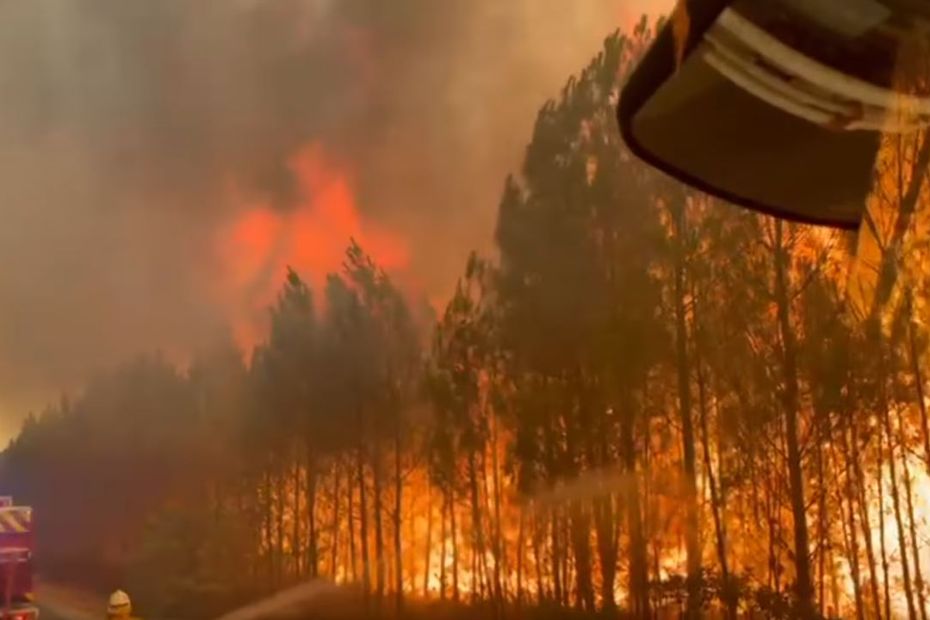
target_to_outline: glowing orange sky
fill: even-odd
[[[240,346],[249,347],[259,340],[266,327],[267,309],[273,302],[287,267],[292,267],[318,292],[322,290],[326,275],[340,271],[348,241],[353,238],[388,272],[399,272],[408,268],[410,260],[409,247],[403,239],[361,218],[351,182],[351,174],[345,165],[336,164],[327,154],[322,145],[315,143],[306,147],[290,160],[289,166],[297,180],[298,200],[290,211],[282,211],[267,204],[243,204],[239,214],[219,236],[216,247],[224,269],[217,293],[230,311],[229,319]]]
[[[90,13],[47,0],[2,5],[0,74],[9,77],[9,96],[0,99],[0,128],[5,137],[0,153],[0,211],[7,231],[0,252],[0,304],[0,439],[12,435],[27,411],[39,411],[62,391],[76,391],[91,376],[139,353],[160,350],[181,361],[209,345],[228,322],[243,343],[256,341],[288,264],[317,286],[327,272],[337,270],[348,239],[354,235],[412,298],[428,296],[434,308],[442,308],[471,250],[493,256],[497,206],[504,177],[519,168],[538,108],[588,62],[612,28],[629,28],[642,13],[666,11],[672,0],[480,0],[447,4],[381,0],[187,3],[183,8],[105,0]],[[294,184],[281,162],[298,171],[301,199],[291,202]]]
[[[229,322],[239,345],[247,350],[258,342],[267,329],[268,309],[273,302],[288,266],[296,269],[318,294],[322,290],[326,274],[339,271],[347,244],[353,238],[386,270],[408,289],[418,289],[418,272],[423,271],[423,265],[413,264],[411,244],[402,227],[388,228],[392,225],[364,217],[357,200],[351,164],[345,161],[337,162],[322,143],[311,143],[289,161],[289,168],[297,178],[298,198],[296,206],[285,212],[266,203],[250,203],[234,195],[233,202],[238,205],[237,214],[218,235],[216,248],[222,274],[215,293],[221,306],[227,308]],[[653,14],[668,10],[673,0],[624,0],[618,2],[617,23],[622,29],[630,29],[644,13]],[[352,31],[353,43],[348,48],[358,54],[359,64],[369,66],[365,33]],[[446,300],[432,290],[429,301],[438,312]],[[370,73],[362,71],[362,77],[371,77]]]

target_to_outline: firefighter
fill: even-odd
[[[139,620],[132,616],[132,607],[130,598],[127,593],[121,590],[117,590],[110,595],[107,610],[107,616],[108,620]]]

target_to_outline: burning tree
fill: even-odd
[[[911,244],[915,262],[893,274],[910,279],[912,297],[896,297],[901,287],[873,278],[895,311],[865,313],[887,321],[884,332],[853,312],[862,299],[845,265],[851,243],[841,235],[731,210],[646,171],[622,148],[612,114],[619,82],[651,31],[645,21],[630,36],[611,35],[600,54],[539,112],[521,173],[507,178],[500,202],[494,261],[471,255],[447,305],[433,322],[358,244],[350,243],[341,268],[314,291],[296,271],[287,271],[263,342],[244,361],[230,344],[201,357],[184,372],[157,358],[134,362],[91,383],[80,396],[31,419],[5,453],[3,476],[12,491],[35,505],[39,528],[55,544],[89,522],[87,550],[125,541],[127,551],[98,565],[160,587],[140,593],[148,604],[166,606],[212,591],[217,608],[313,578],[359,585],[369,604],[399,608],[414,596],[498,616],[549,609],[646,617],[675,607],[694,618],[713,609],[733,619],[754,609],[770,617],[925,618],[927,597],[921,541],[927,530],[930,448],[925,396],[927,282],[923,249]],[[905,233],[924,225],[919,207],[926,190],[912,175],[897,201],[917,196]],[[904,233],[875,255],[880,265],[913,237]],[[115,515],[100,498],[99,479],[126,509]],[[920,164],[923,142],[904,148]],[[60,575],[76,572],[61,561]]]

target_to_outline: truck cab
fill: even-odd
[[[33,584],[33,555],[34,545],[31,506],[16,506],[10,496],[0,496],[0,586],[2,594],[0,605],[0,620],[36,620],[39,616],[38,608],[34,605]]]

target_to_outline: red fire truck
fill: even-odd
[[[0,620],[36,620],[40,613],[33,602],[33,544],[32,511],[31,507],[14,505],[12,497],[0,495],[0,585],[3,589],[2,609],[0,609]]]

